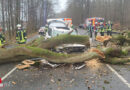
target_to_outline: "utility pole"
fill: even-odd
[[[43,14],[44,15],[43,18],[44,19],[43,22],[44,27],[46,25],[47,17],[47,0],[43,0],[44,5],[44,9]]]

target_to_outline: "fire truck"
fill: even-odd
[[[94,31],[98,25],[99,27],[101,23],[102,24],[105,26],[105,22],[104,18],[98,17],[91,17],[93,18],[88,18],[85,20],[85,24],[87,28],[91,23],[94,28]]]

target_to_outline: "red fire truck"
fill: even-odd
[[[86,27],[88,27],[91,23],[94,28],[95,31],[96,27],[101,25],[102,23],[105,27],[105,22],[104,18],[98,17],[93,17],[91,18],[87,18],[85,22]]]

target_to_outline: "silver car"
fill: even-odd
[[[51,38],[62,34],[66,34],[70,33],[72,35],[77,35],[76,31],[71,28],[68,27],[65,22],[56,20],[52,20],[54,21],[50,21],[48,24],[48,30],[46,36],[47,38]]]

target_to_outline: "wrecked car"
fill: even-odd
[[[48,30],[46,36],[47,39],[58,36],[63,34],[78,35],[77,31],[73,29],[68,27],[65,22],[58,20],[53,20],[49,22],[48,23]],[[67,52],[68,53],[77,51],[75,52],[82,52],[86,50],[86,46],[85,45],[77,44],[78,43],[73,44],[69,43],[71,44],[67,44],[61,45],[55,48],[55,51],[58,52]]]
[[[77,32],[71,28],[68,27],[65,22],[58,20],[53,20],[49,22],[48,23],[48,30],[46,34],[46,38],[51,38],[62,34],[66,34],[77,35]]]

